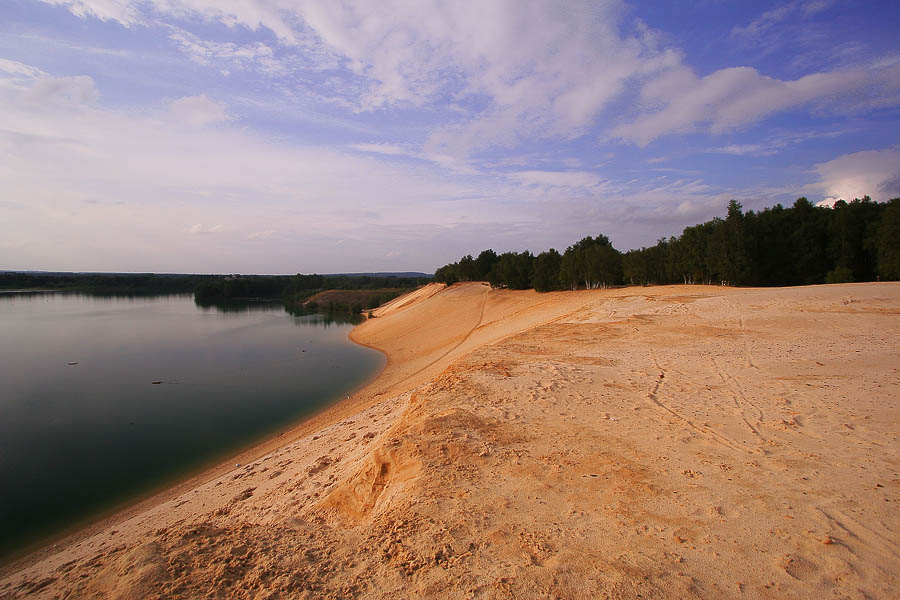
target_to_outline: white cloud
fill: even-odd
[[[836,0],[808,0],[802,1],[798,0],[779,5],[765,12],[745,26],[735,26],[731,34],[739,37],[758,38],[780,24],[793,18],[797,20],[809,18],[827,9],[834,4]]]
[[[530,170],[511,173],[510,177],[527,185],[554,187],[587,188],[593,188],[601,185],[601,179],[594,173],[582,171],[550,171]]]
[[[777,153],[774,147],[761,144],[732,144],[730,145],[708,149],[706,152],[716,154],[726,154],[740,156],[767,156]]]
[[[359,143],[350,145],[349,148],[356,151],[399,158],[406,158],[427,161],[439,166],[452,173],[473,175],[479,172],[466,159],[446,154],[423,152],[408,145],[402,145],[382,143]]]
[[[440,245],[423,232],[447,231],[456,223],[501,222],[506,208],[484,199],[513,198],[516,190],[492,181],[477,182],[422,162],[398,161],[390,157],[317,147],[272,142],[228,122],[213,128],[172,127],[169,111],[144,111],[134,114],[87,105],[75,110],[49,102],[38,111],[21,98],[43,80],[22,81],[0,77],[0,199],[9,199],[0,206],[0,238],[4,240],[4,263],[14,268],[296,272],[306,270],[400,270],[429,267],[447,260],[448,235]],[[383,250],[406,239],[417,264],[383,262]],[[187,118],[194,118],[196,105],[210,109],[207,101],[188,103]],[[338,239],[353,240],[352,249],[336,251]]]
[[[169,111],[179,120],[193,126],[203,126],[216,123],[220,123],[228,120],[228,116],[223,106],[209,99],[206,95],[202,95],[180,98],[169,103]]]
[[[53,77],[36,68],[6,60],[0,72],[0,167],[0,181],[13,181],[20,176],[18,157],[31,153],[43,155],[40,160],[52,160],[65,161],[70,157],[82,155],[90,151],[77,138],[69,135],[81,115],[94,109],[98,94],[92,78],[86,76],[66,77]],[[26,205],[29,199],[27,195],[0,192],[0,196]],[[60,120],[70,125],[69,129],[56,126],[55,120]]]
[[[363,152],[393,156],[411,156],[415,154],[413,150],[393,144],[379,143],[360,143],[351,145],[350,148]]]
[[[346,57],[348,69],[370,83],[356,101],[360,110],[375,110],[395,105],[422,106],[450,101],[460,114],[430,137],[425,147],[428,153],[459,156],[486,147],[517,145],[524,137],[578,136],[593,126],[599,113],[624,90],[626,83],[638,74],[645,74],[672,59],[669,53],[656,53],[641,36],[623,36],[619,31],[621,5],[620,1],[552,3],[530,1],[466,2],[413,2],[396,0],[384,6],[365,2],[329,3],[303,6],[302,18],[336,54]]]
[[[265,240],[271,238],[277,234],[277,230],[273,229],[269,229],[261,231],[254,231],[247,234],[247,238],[251,240]]]
[[[900,103],[900,67],[890,64],[817,72],[792,80],[775,80],[750,67],[725,68],[702,77],[686,66],[679,50],[662,48],[657,33],[638,22],[629,34],[622,0],[574,0],[563,4],[538,0],[496,0],[487,4],[478,0],[407,0],[320,2],[313,0],[44,0],[65,6],[75,14],[117,21],[128,26],[165,17],[185,21],[200,19],[253,30],[268,29],[274,34],[277,46],[260,42],[240,44],[203,40],[184,30],[167,25],[172,40],[195,61],[219,65],[221,69],[253,67],[279,75],[304,70],[332,70],[333,76],[316,85],[315,100],[362,111],[377,111],[400,106],[439,111],[441,126],[431,131],[422,153],[438,157],[463,157],[483,148],[513,147],[530,138],[574,138],[614,119],[603,112],[640,82],[644,85],[633,116],[612,129],[614,136],[643,146],[666,134],[697,131],[724,132],[752,124],[778,112],[797,108],[849,112]],[[755,35],[790,19],[806,19],[826,10],[829,0],[806,0],[780,5],[743,28],[735,28],[735,35]]]
[[[264,43],[260,42],[245,44],[238,44],[231,42],[219,42],[204,40],[180,28],[172,28],[168,37],[189,57],[195,62],[205,65],[215,61],[227,61],[231,63],[258,63],[272,58],[274,53],[271,47]]]
[[[20,77],[28,79],[33,79],[47,75],[46,73],[39,69],[16,61],[0,58],[0,72],[6,73],[7,76]]]
[[[209,0],[42,0],[51,4],[65,6],[74,14],[82,18],[93,17],[106,21],[116,21],[128,27],[151,22],[155,15],[166,15],[178,18],[196,16],[208,21],[217,21],[232,27],[241,26],[254,30],[264,27],[269,29],[285,43],[296,43],[298,38],[285,16],[290,14],[296,3],[291,0],[234,0],[221,2]]]
[[[578,136],[592,127],[599,113],[624,90],[627,82],[636,76],[645,76],[678,59],[677,53],[657,51],[646,27],[636,35],[623,35],[619,30],[623,6],[620,0],[584,0],[563,5],[535,0],[500,0],[487,4],[473,0],[447,3],[439,0],[390,0],[376,5],[365,0],[350,0],[342,3],[283,0],[250,0],[224,3],[205,0],[152,0],[115,3],[115,11],[103,0],[48,0],[68,6],[75,14],[117,19],[127,26],[157,14],[180,18],[198,17],[232,26],[270,29],[282,45],[302,48],[304,56],[315,50],[337,67],[336,56],[342,61],[345,87],[334,89],[359,110],[378,110],[396,105],[417,107],[453,103],[455,122],[432,135],[426,152],[438,155],[460,155],[479,148],[514,145],[525,136]],[[273,62],[266,45],[241,46],[204,41],[184,31],[172,29],[172,39],[195,60]],[[353,78],[359,79],[362,86],[350,83]]]
[[[771,156],[788,147],[809,142],[813,140],[819,140],[843,136],[853,132],[853,128],[842,127],[838,129],[815,130],[777,131],[756,143],[732,144],[724,146],[708,148],[704,150],[705,153],[716,154],[726,154],[740,156]]]
[[[126,26],[130,26],[141,22],[140,12],[138,8],[138,2],[134,0],[42,0],[50,4],[65,6],[74,14],[82,18],[93,17],[106,21],[116,21]]]
[[[94,103],[100,97],[92,77],[84,76],[54,77],[37,68],[10,60],[0,60],[0,101],[15,104],[18,108],[34,113],[38,113],[43,110],[78,109]]]
[[[79,105],[88,104],[97,100],[99,96],[92,77],[82,75],[77,76],[54,78],[43,78],[36,81],[26,95],[26,101],[39,105],[50,104]]]
[[[17,200],[17,206],[0,206],[0,239],[4,240],[4,259],[11,268],[29,268],[219,272],[274,272],[430,269],[488,244],[500,249],[561,247],[587,234],[609,233],[622,249],[677,231],[685,224],[720,212],[727,201],[723,192],[696,181],[659,179],[651,184],[611,182],[588,170],[523,170],[513,175],[469,174],[437,167],[432,160],[405,160],[403,145],[341,150],[274,143],[229,122],[213,128],[172,127],[167,111],[130,114],[89,105],[76,110],[48,105],[36,120],[31,109],[7,95],[0,96],[0,198]],[[21,94],[36,82],[16,87]],[[402,247],[403,255],[389,254]]]
[[[820,182],[809,186],[811,190],[820,191],[829,198],[851,200],[867,195],[878,201],[885,201],[894,197],[900,197],[900,149],[892,148],[888,149],[858,152],[844,155],[830,161],[817,164],[815,168],[821,178]]]
[[[203,224],[199,223],[193,225],[188,229],[188,233],[193,234],[211,234],[224,232],[227,229],[222,225],[204,226]]]
[[[850,70],[812,74],[789,82],[768,77],[749,67],[738,67],[722,69],[702,78],[686,67],[679,67],[646,84],[641,93],[642,102],[649,110],[631,122],[618,125],[613,131],[614,135],[643,146],[664,135],[706,130],[716,134],[736,129],[787,109],[810,105],[837,112],[870,109],[900,102],[900,68],[892,65],[881,69],[859,68]]]
[[[205,40],[182,28],[168,25],[169,38],[189,59],[198,64],[217,68],[227,73],[233,70],[244,70],[251,69],[263,74],[274,77],[283,76],[302,71],[322,71],[339,67],[337,59],[329,50],[309,39],[305,39],[300,47],[290,47],[290,51],[280,46],[275,46],[260,41],[244,43],[225,41]]]

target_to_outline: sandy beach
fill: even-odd
[[[880,283],[762,289],[674,286],[549,293],[497,290],[478,282],[445,287],[434,283],[377,309],[350,337],[387,354],[387,366],[377,379],[348,399],[249,452],[5,569],[0,582],[0,598],[688,598],[897,598],[900,579],[900,283]]]

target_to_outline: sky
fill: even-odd
[[[724,213],[731,198],[751,211],[803,197],[825,203],[867,195],[880,202],[900,195],[900,2],[869,0],[686,0],[679,2],[473,0],[5,0],[0,5],[0,269],[155,272],[266,273],[392,271],[430,271],[469,252],[563,249],[586,235],[606,234],[620,251],[641,247]]]

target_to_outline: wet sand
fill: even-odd
[[[0,597],[77,598],[341,598],[348,597],[573,598],[796,597],[893,598],[900,581],[900,284],[859,284],[771,289],[676,286],[553,293],[495,290],[477,282],[446,288],[434,284],[381,308],[352,334],[353,340],[382,350],[389,358],[384,372],[361,392],[236,461],[194,479],[23,563],[0,579]]]

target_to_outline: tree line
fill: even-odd
[[[814,206],[802,196],[789,208],[778,205],[758,211],[743,212],[741,204],[733,200],[729,203],[725,217],[685,228],[680,235],[661,239],[653,246],[622,252],[614,248],[606,236],[586,237],[567,248],[563,254],[552,248],[534,256],[530,251],[497,253],[492,250],[484,250],[476,257],[469,255],[436,270],[433,280],[449,284],[464,281],[489,281],[492,286],[519,289],[533,288],[540,292],[563,289],[592,289],[624,284],[637,285],[684,283],[719,283],[744,286],[783,286],[900,279],[900,197],[880,204],[866,197],[849,202],[839,201],[831,208]]]
[[[288,276],[239,275],[215,276],[202,281],[194,290],[195,299],[202,302],[214,302],[234,300],[279,299],[295,302],[301,302],[318,292],[325,290],[381,290],[387,288],[412,288],[429,282],[430,278],[365,275],[337,275],[297,274]]]
[[[224,305],[248,301],[271,300],[281,301],[290,312],[300,314],[315,312],[359,314],[365,309],[371,309],[431,280],[427,277],[404,277],[381,275],[337,275],[297,274],[290,276],[243,276],[239,275],[221,276],[204,281],[194,290],[195,302],[201,306]],[[348,292],[323,302],[309,301],[312,296],[327,290],[338,290]]]
[[[0,290],[28,290],[75,291],[103,295],[156,295],[186,293],[193,292],[198,286],[217,277],[212,275],[132,273],[85,273],[21,272],[0,272]]]

